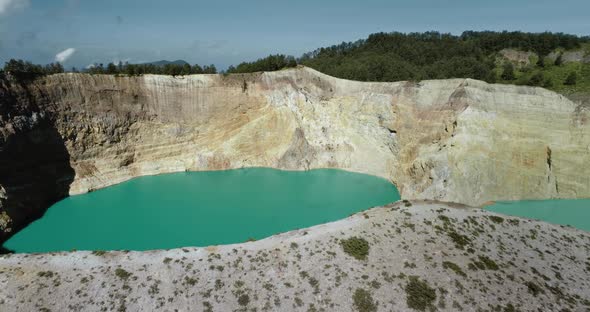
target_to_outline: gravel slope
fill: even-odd
[[[233,245],[140,252],[70,252],[66,253],[5,255],[0,258],[0,311],[319,311],[403,311],[407,310],[476,311],[588,311],[590,304],[590,233],[570,228],[529,220],[504,216],[469,207],[435,202],[414,201],[396,203],[362,212],[343,220],[277,235],[259,241]],[[362,260],[363,240],[369,244],[368,256]],[[344,251],[343,245],[357,247],[352,255]],[[354,236],[361,240],[347,240]]]

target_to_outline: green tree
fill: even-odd
[[[51,63],[47,65],[46,65],[44,69],[44,74],[50,74],[63,73],[64,71],[63,65],[62,65],[59,63]]]
[[[181,65],[173,64],[165,64],[163,68],[163,73],[167,75],[169,75],[176,76],[181,74],[182,72],[182,67]]]
[[[135,65],[135,75],[143,75],[145,72],[146,74],[145,70],[145,66],[139,65]],[[129,66],[129,64],[126,65]]]
[[[299,59],[299,63],[337,77],[359,80],[376,80],[380,81],[418,79],[438,79],[456,77],[483,79],[490,82],[495,80],[495,54],[505,48],[536,51],[540,55],[545,56],[556,48],[570,49],[581,46],[581,43],[590,42],[590,38],[556,33],[493,32],[489,31],[480,32],[466,31],[461,36],[457,36],[435,32],[417,33],[375,33],[365,39],[354,42],[344,42],[338,45],[322,48],[303,54]],[[388,72],[394,63],[403,63],[405,67],[412,68],[412,71],[394,75]]]
[[[501,74],[501,78],[504,80],[511,81],[515,79],[514,67],[512,63],[510,62],[506,62],[503,66],[503,70]]]
[[[183,66],[182,64],[181,75],[190,75],[192,70],[190,65],[188,64],[184,64]]]
[[[4,71],[10,74],[16,74],[22,72],[24,72],[25,68],[25,65],[23,60],[18,60],[12,59],[7,62],[6,62],[4,67]]]
[[[123,66],[123,71],[126,75],[131,76],[139,75],[138,67],[140,67],[140,66],[133,64],[125,64],[124,68]]]
[[[544,80],[544,76],[542,72],[536,72],[536,73],[532,75],[529,79],[527,84],[533,86],[540,86],[543,84]]]
[[[194,64],[191,68],[191,74],[201,74],[203,73],[203,69],[200,65],[196,64]]]
[[[106,74],[116,74],[118,73],[117,66],[115,64],[111,62],[112,63],[108,63],[106,70]]]
[[[215,65],[212,64],[207,66],[208,65],[203,66],[203,73],[208,74],[215,74],[217,73],[217,69],[216,69]]]
[[[284,68],[295,67],[297,66],[297,60],[292,56],[288,56],[280,54],[275,55],[270,55],[252,62],[243,62],[236,66],[230,66],[227,71],[227,73],[244,73],[264,71],[274,71],[279,70]]]
[[[546,78],[543,83],[543,87],[549,89],[553,87],[554,86],[553,81],[551,78]]]
[[[567,77],[564,82],[564,85],[575,85],[577,82],[577,73],[574,71],[572,71]]]
[[[12,59],[5,63],[4,70],[7,73],[12,76],[18,81],[25,81],[32,80],[40,76],[47,74],[48,68],[54,68],[52,67],[44,67],[40,65],[35,65],[30,62],[26,62],[22,60]],[[63,67],[61,67],[61,71],[63,72]]]
[[[543,68],[545,67],[545,56],[543,55],[539,55],[538,59],[536,63],[537,66]]]
[[[96,71],[96,73],[100,74],[104,74],[105,72],[104,66],[103,63],[99,63],[101,64],[98,64],[98,66],[94,67]]]

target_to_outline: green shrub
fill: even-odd
[[[512,63],[508,62],[503,65],[503,70],[501,75],[501,79],[510,81],[516,79],[514,71],[514,67]]]
[[[524,284],[527,286],[529,292],[533,294],[533,296],[537,297],[539,293],[544,293],[544,290],[539,286],[533,282],[529,281]]]
[[[564,80],[564,85],[575,85],[577,82],[577,76],[576,72],[571,72],[567,77],[565,81]]]
[[[373,312],[377,311],[377,305],[374,301],[369,291],[359,288],[357,288],[353,296],[353,300],[354,306],[358,312]]]
[[[494,222],[499,224],[504,222],[504,218],[497,216],[489,216],[489,219]]]
[[[239,296],[238,301],[239,305],[243,306],[247,306],[249,304],[250,300],[248,295],[247,294],[243,294]]]
[[[426,308],[433,307],[433,304],[436,299],[436,293],[435,289],[431,288],[426,281],[422,281],[416,276],[410,276],[409,281],[405,287],[406,295],[406,300],[408,307],[417,310],[425,312]]]
[[[198,281],[199,280],[191,277],[185,276],[184,279],[185,283],[189,285],[194,286]]]
[[[549,89],[553,88],[554,84],[552,79],[548,77],[548,78],[545,79],[542,86],[544,88]]]
[[[465,246],[471,243],[471,240],[466,236],[458,233],[454,231],[450,231],[448,232],[447,233],[450,238],[451,238],[455,245],[457,249],[464,249]]]
[[[486,269],[491,270],[498,270],[499,268],[499,267],[494,260],[491,259],[486,256],[478,256],[480,262],[484,264]]]
[[[475,260],[474,259],[472,263],[469,263],[468,268],[475,271],[479,269],[480,270],[499,270],[499,266],[497,265],[495,261],[485,256],[478,256],[479,260],[479,261]]]
[[[54,272],[50,271],[41,271],[36,274],[40,277],[52,278],[54,276]]]
[[[369,243],[365,239],[357,237],[351,237],[351,238],[343,240],[341,242],[342,247],[345,253],[346,253],[358,260],[365,260],[369,253]]]
[[[543,83],[545,78],[542,72],[537,72],[530,77],[527,83],[528,85],[533,86],[541,86]]]
[[[453,271],[457,274],[461,276],[466,276],[466,273],[456,264],[452,262],[448,261],[444,261],[442,264],[443,268],[447,269],[451,269]]]
[[[304,305],[303,300],[298,297],[295,297],[294,299],[295,303],[298,307],[302,307]]]
[[[123,269],[119,268],[118,267],[115,271],[115,275],[120,278],[124,280],[128,279],[132,274]]]

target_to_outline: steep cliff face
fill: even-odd
[[[0,165],[3,169],[0,173],[0,211],[6,211],[16,227],[31,214],[23,208],[41,211],[66,193],[78,194],[124,181],[136,176],[187,170],[210,170],[257,166],[299,170],[332,167],[382,176],[396,184],[403,198],[432,199],[478,205],[490,200],[563,197],[590,197],[590,129],[588,104],[577,104],[555,93],[539,88],[493,85],[469,79],[388,83],[365,83],[336,79],[305,67],[275,72],[225,76],[219,75],[118,77],[102,75],[68,74],[53,75],[23,86],[3,81],[0,85]],[[41,202],[36,194],[41,188],[47,194]],[[8,218],[4,216],[4,229],[10,227]]]

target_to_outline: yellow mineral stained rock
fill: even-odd
[[[39,110],[53,118],[56,128],[64,140],[75,176],[69,187],[69,194],[78,194],[124,181],[137,176],[189,170],[214,170],[258,166],[300,170],[329,167],[371,174],[387,178],[397,186],[404,199],[430,199],[476,205],[495,200],[590,197],[590,142],[589,109],[558,94],[541,88],[494,84],[468,79],[459,79],[387,83],[356,82],[334,78],[304,67],[294,69],[254,74],[217,75],[117,77],[108,75],[64,74],[49,76],[34,84],[33,93],[44,97]]]

